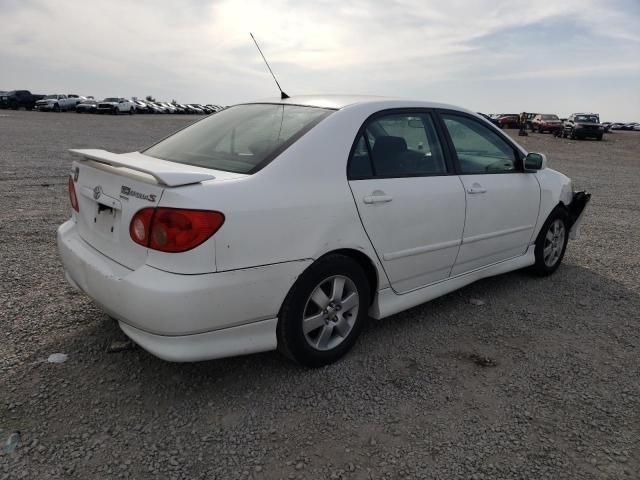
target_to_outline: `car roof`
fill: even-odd
[[[432,102],[399,98],[378,96],[362,95],[298,95],[286,99],[274,98],[242,103],[248,104],[253,103],[268,103],[298,105],[305,106],[335,109],[342,109],[353,105],[372,104],[382,104],[386,108],[442,108],[466,111],[465,109],[447,104]]]

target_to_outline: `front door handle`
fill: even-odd
[[[363,200],[365,204],[387,203],[392,201],[393,197],[384,193],[384,192],[380,190],[376,190],[370,195],[364,197]]]

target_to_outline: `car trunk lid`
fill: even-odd
[[[125,154],[116,154],[100,150],[71,150],[73,154],[81,158],[72,165],[79,210],[76,215],[78,231],[82,239],[101,253],[128,268],[135,269],[144,264],[147,257],[147,248],[134,242],[130,237],[129,228],[132,217],[142,208],[158,206],[165,189],[194,184],[213,179],[226,173],[162,160],[146,156],[137,152]]]

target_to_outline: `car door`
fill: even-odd
[[[471,115],[460,113],[443,112],[441,116],[448,140],[466,194],[466,215],[462,244],[451,275],[461,274],[524,254],[531,243],[538,215],[540,202],[540,186],[534,174],[524,172],[522,168],[522,156],[513,144],[502,135]]]
[[[401,293],[448,278],[461,242],[465,213],[465,195],[461,183],[446,159],[432,115],[427,110],[382,112],[369,119],[361,129],[352,149],[348,169],[349,182],[362,223],[382,264],[394,291]]]

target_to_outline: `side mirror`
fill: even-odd
[[[541,170],[546,167],[547,160],[545,155],[540,153],[529,153],[524,160],[524,168],[525,172],[533,172]]]

